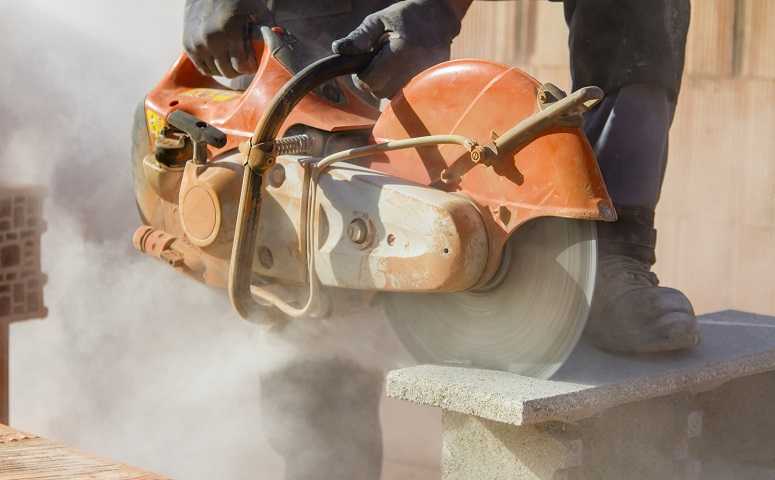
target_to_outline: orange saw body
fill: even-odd
[[[518,69],[482,60],[458,60],[440,64],[418,75],[381,111],[349,85],[346,77],[367,65],[370,58],[330,57],[296,72],[281,33],[263,28],[263,41],[255,43],[260,69],[245,91],[232,90],[201,74],[184,54],[149,95],[135,123],[133,166],[138,205],[144,224],[134,236],[135,247],[210,285],[225,288],[242,316],[268,318],[254,312],[269,310],[291,317],[326,315],[343,307],[334,300],[338,291],[355,290],[378,295],[401,339],[420,360],[500,368],[546,377],[564,361],[583,328],[594,281],[594,220],[615,221],[615,214],[591,148],[581,129],[581,114],[602,96],[594,87],[567,96],[554,86],[544,85]]]

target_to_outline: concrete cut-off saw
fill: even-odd
[[[591,148],[581,129],[582,114],[603,97],[602,90],[590,86],[567,95],[552,84],[542,84],[518,69],[482,60],[455,60],[432,67],[417,76],[381,109],[352,87],[350,77],[367,66],[373,55],[331,56],[303,68],[294,67],[294,45],[280,29],[261,28],[262,39],[254,43],[260,69],[245,90],[233,90],[200,73],[184,54],[145,100],[135,119],[133,165],[136,196],[143,223],[134,236],[135,247],[200,281],[226,290],[239,315],[260,322],[282,322],[301,317],[319,318],[340,313],[355,301],[383,309],[401,341],[417,361],[501,369],[535,377],[549,377],[563,364],[578,341],[585,324],[594,287],[597,261],[595,221],[615,221],[616,215]]]

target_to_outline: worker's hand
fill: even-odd
[[[271,16],[263,0],[186,0],[185,8],[183,45],[186,51],[199,70],[206,75],[234,78],[244,74],[256,73],[257,63],[251,42],[250,27],[254,24],[270,21]]]
[[[374,59],[358,77],[363,85],[358,86],[370,91],[377,97],[390,98],[416,74],[432,66],[449,59],[451,42],[460,31],[462,15],[450,4],[450,0],[403,0],[366,17],[358,28],[345,37],[334,42],[332,46],[334,53],[349,55],[364,53],[373,50],[379,50]]]

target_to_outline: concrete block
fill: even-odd
[[[443,418],[444,424],[442,466],[443,478],[448,480],[469,479],[521,479],[562,480],[607,479],[650,480],[667,478],[700,479],[703,465],[687,449],[692,431],[690,425],[696,426],[699,419],[690,408],[692,396],[685,394],[671,396],[632,403],[611,409],[578,422],[547,422],[534,425],[514,426],[453,412],[445,412]]]
[[[579,422],[578,426],[584,446],[584,456],[581,469],[585,478],[643,480],[674,478],[683,478],[686,473],[694,468],[694,460],[689,456],[688,443],[688,409],[690,395],[678,394],[666,397],[641,401],[616,407]]]
[[[699,396],[698,401],[702,406],[704,414],[704,430],[701,443],[702,458],[707,462],[721,461],[732,465],[747,465],[762,469],[775,469],[775,418],[772,414],[772,406],[775,399],[775,372],[769,372],[732,381],[718,389]]]
[[[449,480],[486,479],[491,480],[511,480],[516,478],[529,480],[567,478],[569,472],[580,465],[583,453],[581,442],[577,435],[563,430],[557,426],[529,426],[514,428],[504,424],[466,415],[446,411],[443,417],[444,433],[443,439],[444,445],[442,457],[442,479]]]
[[[700,347],[690,352],[642,356],[620,356],[607,354],[581,343],[569,361],[552,380],[536,380],[508,373],[439,366],[422,366],[390,372],[387,384],[387,395],[443,410],[442,472],[444,480],[477,479],[605,480],[626,478],[632,480],[730,478],[775,478],[775,426],[770,407],[775,396],[775,318],[728,311],[699,317],[705,340]]]
[[[386,390],[387,396],[516,426],[533,425],[549,421],[572,421],[584,419],[618,406],[684,392],[699,392],[713,389],[733,379],[775,370],[775,318],[732,311],[700,316],[704,342],[694,351],[652,356],[618,356],[599,351],[584,343],[580,344],[567,363],[552,380],[538,380],[503,372],[428,365],[393,371],[387,376]]]

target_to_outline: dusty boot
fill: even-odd
[[[596,288],[585,333],[592,343],[604,350],[631,353],[660,352],[692,348],[699,343],[700,335],[696,318],[691,304],[685,295],[676,289],[660,287],[658,278],[651,270],[655,257],[656,230],[654,230],[654,211],[646,208],[620,208],[618,223],[598,223],[599,256]]]

